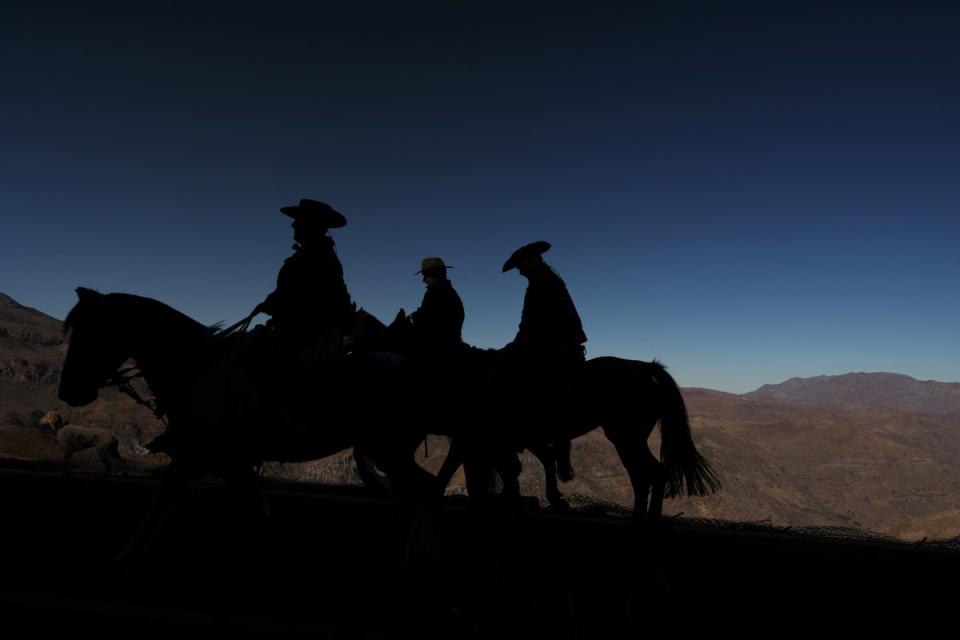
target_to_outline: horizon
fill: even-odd
[[[741,394],[778,381],[872,370],[940,382],[960,381],[958,274],[960,131],[960,61],[953,31],[960,9],[931,3],[830,7],[796,3],[601,3],[588,9],[478,6],[296,3],[268,8],[245,2],[149,8],[94,2],[47,11],[44,3],[13,2],[4,7],[0,30],[8,95],[0,108],[0,142],[4,147],[0,211],[6,243],[0,255],[1,290],[23,305],[63,318],[73,305],[77,286],[155,297],[206,324],[237,322],[270,292],[292,242],[289,221],[278,210],[305,197],[328,202],[347,216],[348,225],[332,232],[353,300],[383,320],[419,306],[424,286],[414,274],[423,256],[443,256],[466,309],[463,339],[480,347],[500,347],[514,338],[526,281],[499,268],[516,247],[541,238],[554,244],[545,260],[564,278],[584,323],[588,354],[662,361],[680,385]]]
[[[837,373],[826,373],[809,376],[794,376],[775,382],[766,382],[753,389],[742,392],[732,392],[714,388],[691,385],[680,385],[681,388],[702,390],[725,393],[730,393],[734,395],[745,395],[759,390],[767,386],[778,386],[794,380],[811,380],[819,378],[834,378],[855,375],[876,375],[906,377],[914,381],[923,383],[960,384],[960,380],[939,380],[918,378],[907,373],[891,371],[856,371],[850,370]],[[63,319],[51,315],[40,309],[24,305],[4,292],[0,291],[0,296],[5,296],[14,302],[29,310],[40,313],[62,323]]]

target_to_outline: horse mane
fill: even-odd
[[[179,330],[188,336],[200,340],[212,337],[218,329],[219,325],[206,326],[164,303],[154,299],[132,294],[120,293],[101,294],[97,293],[95,298],[81,298],[68,314],[63,324],[63,330],[66,335],[71,329],[90,315],[98,311],[107,312],[117,309],[129,310],[141,326],[166,333]]]
[[[361,306],[355,311],[355,315],[357,322],[366,321],[370,323],[379,330],[386,330],[387,326],[374,315]]]
[[[82,302],[77,302],[67,315],[62,325],[62,331],[64,335],[69,334],[72,329],[77,323],[82,315],[82,311],[80,308]]]

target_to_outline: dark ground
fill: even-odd
[[[226,637],[434,638],[473,637],[643,638],[918,637],[956,629],[960,552],[892,542],[832,539],[781,532],[717,527],[676,519],[655,533],[645,533],[625,519],[586,514],[478,515],[451,498],[433,521],[439,545],[432,547],[419,535],[412,559],[404,563],[404,520],[393,502],[367,498],[358,490],[270,484],[269,491],[274,518],[263,524],[243,518],[218,483],[197,483],[144,565],[129,576],[100,576],[97,572],[133,531],[148,503],[157,479],[76,474],[65,480],[54,472],[24,468],[0,470],[2,578],[0,585],[0,629],[5,637],[60,637],[82,633],[97,638],[167,638],[178,633]]]

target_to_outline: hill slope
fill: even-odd
[[[852,374],[790,380],[741,395],[702,389],[683,389],[697,444],[715,467],[725,485],[721,493],[705,498],[667,501],[666,512],[740,521],[769,520],[772,524],[791,526],[823,525],[856,527],[907,538],[959,536],[960,528],[960,416],[957,412],[960,383],[925,382],[897,374]],[[162,429],[151,413],[113,391],[105,391],[97,402],[80,410],[69,409],[55,397],[60,369],[66,350],[59,321],[0,294],[0,459],[49,459],[55,455],[52,435],[35,427],[37,411],[59,410],[76,423],[110,427],[120,438],[124,456],[143,456],[142,445]],[[573,442],[573,460],[578,478],[562,488],[580,499],[630,505],[633,499],[629,480],[613,448],[597,430]],[[272,475],[308,482],[353,483],[358,480],[351,460],[345,453],[320,462],[266,466]],[[543,471],[536,459],[526,455],[522,486],[527,494],[543,496]],[[428,459],[420,452],[421,460],[430,470],[438,468],[447,447],[441,439],[431,438]],[[656,452],[659,446],[656,431],[650,446]]]
[[[56,397],[62,365],[67,349],[61,321],[32,308],[21,305],[7,295],[0,293],[0,458],[24,460],[56,456],[52,433],[37,428],[37,415],[50,411],[59,411],[73,423],[109,427],[121,440],[121,449],[127,456],[143,454],[141,443],[159,432],[160,425],[151,413],[114,390],[104,390],[99,401],[88,407],[71,409]]]

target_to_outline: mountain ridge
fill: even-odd
[[[960,418],[960,382],[945,382],[929,380],[920,380],[904,374],[885,372],[852,372],[844,374],[803,378],[791,378],[781,383],[764,385],[753,391],[741,395],[748,399],[780,402],[794,405],[811,406],[833,409],[871,411],[893,411],[942,416],[948,418]]]

